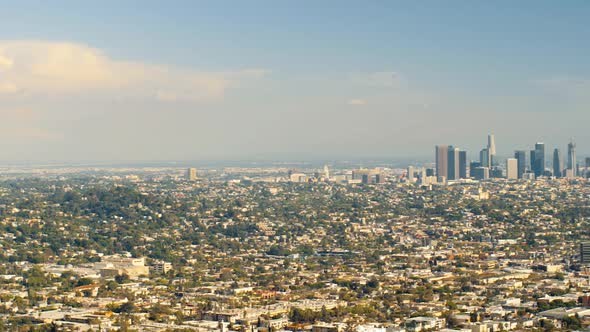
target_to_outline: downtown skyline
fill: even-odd
[[[435,145],[434,168],[429,170],[432,175],[436,175],[438,182],[443,183],[449,181],[473,178],[482,180],[490,178],[527,179],[533,179],[541,177],[571,178],[580,177],[589,177],[588,170],[590,166],[590,157],[581,158],[582,162],[578,162],[577,145],[572,137],[567,145],[567,158],[564,157],[559,147],[554,147],[552,155],[544,142],[536,142],[530,151],[515,149],[513,155],[503,158],[498,156],[496,146],[494,134],[487,134],[487,144],[479,152],[479,158],[469,158],[468,152],[453,145]],[[408,174],[412,173],[409,167]],[[424,173],[421,178],[426,178]]]

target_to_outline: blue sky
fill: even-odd
[[[0,92],[4,116],[3,160],[73,160],[244,159],[255,158],[282,159],[377,157],[401,158],[430,156],[434,144],[449,143],[469,149],[474,159],[488,132],[496,133],[499,152],[508,155],[516,148],[527,148],[538,140],[563,148],[570,136],[576,137],[580,152],[590,152],[583,142],[590,139],[586,125],[590,119],[590,24],[590,1],[427,1],[415,2],[381,1],[58,1],[21,1],[4,3],[0,12]],[[6,67],[2,70],[2,53]]]

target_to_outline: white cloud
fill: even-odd
[[[23,41],[0,41],[0,93],[24,91],[29,95],[41,94],[56,95],[66,95],[82,93],[106,93],[119,95],[154,98],[165,101],[199,101],[219,99],[223,96],[227,88],[241,84],[245,80],[258,78],[268,73],[260,69],[250,69],[222,72],[202,72],[189,68],[116,60],[109,57],[99,50],[84,45],[65,42]]]
[[[5,70],[11,68],[13,64],[13,61],[10,59],[6,57],[4,57],[0,55],[0,70]]]
[[[367,104],[367,100],[363,99],[352,99],[348,101],[348,105],[365,105]]]

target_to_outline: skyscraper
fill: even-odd
[[[462,179],[466,179],[467,177],[467,152],[465,151],[459,151],[459,177]]]
[[[407,171],[407,180],[412,183],[414,182],[415,178],[415,174],[414,167],[412,166],[408,166]]]
[[[518,165],[518,178],[521,179],[523,178],[523,175],[526,171],[526,151],[520,150],[516,151],[514,155],[515,159],[517,159]]]
[[[484,180],[489,179],[489,168],[487,167],[476,167],[475,169],[471,170],[472,174],[473,177],[477,180]]]
[[[515,158],[508,158],[506,162],[506,178],[509,179],[518,179],[518,160]]]
[[[531,151],[531,169],[534,173],[536,177],[542,176],[544,172],[545,168],[545,147],[544,143],[539,142],[535,144],[535,149]]]
[[[494,165],[495,161],[496,153],[495,136],[493,134],[489,134],[488,137],[488,143],[487,148],[489,152],[490,160],[490,166]]]
[[[567,169],[572,171],[574,177],[577,176],[577,171],[576,150],[576,145],[572,139],[568,145],[568,152]]]
[[[446,145],[437,145],[435,148],[436,171],[436,176],[440,177],[442,176],[447,177],[448,173],[448,153],[449,147]]]
[[[469,172],[471,178],[475,177],[475,170],[480,167],[481,167],[481,163],[476,161],[472,161],[471,163],[470,161],[470,168],[469,166],[470,174]]]
[[[553,175],[556,177],[562,177],[563,175],[563,164],[561,155],[560,150],[556,148],[554,151],[553,158]]]
[[[452,146],[451,145],[448,149],[448,172],[447,179],[450,180],[456,180],[460,178],[459,155],[459,149]]]
[[[490,150],[487,148],[485,148],[480,151],[480,160],[482,167],[492,168],[491,167],[491,159]]]

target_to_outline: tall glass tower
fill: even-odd
[[[562,177],[563,175],[562,173],[564,168],[563,165],[561,154],[560,150],[556,148],[554,151],[553,156],[553,175],[556,177]]]
[[[526,163],[526,151],[522,150],[516,150],[514,156],[516,160],[517,158],[518,168],[517,174],[519,179],[523,179],[523,174],[525,173],[527,168]]]
[[[576,176],[577,161],[576,160],[576,145],[572,139],[568,145],[568,152],[567,169],[572,171],[573,176]]]
[[[540,142],[535,144],[535,150],[531,150],[531,167],[536,177],[542,176],[544,172],[545,166],[545,144]]]

